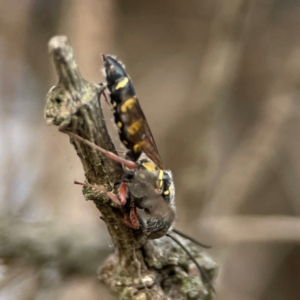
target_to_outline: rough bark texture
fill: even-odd
[[[120,220],[122,213],[120,209],[108,199],[107,195],[99,193],[95,188],[83,187],[83,193],[86,199],[94,201],[106,224],[115,246],[115,253],[106,260],[99,274],[99,278],[118,294],[120,299],[211,299],[213,295],[211,290],[202,282],[196,267],[183,250],[167,236],[157,240],[147,241],[141,232],[135,231],[125,226]],[[45,117],[48,124],[58,126],[61,131],[74,133],[108,150],[115,152],[114,146],[107,131],[100,104],[100,95],[104,88],[97,84],[88,82],[82,78],[74,58],[72,49],[68,44],[67,37],[58,36],[51,39],[49,43],[49,51],[53,58],[59,80],[56,86],[51,88],[46,98]],[[72,144],[81,160],[85,172],[86,180],[89,184],[105,186],[106,190],[113,191],[114,183],[122,181],[123,170],[121,166],[76,139],[70,138]],[[211,280],[216,275],[217,266],[207,254],[188,242],[181,240],[195,256]]]

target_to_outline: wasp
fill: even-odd
[[[143,211],[144,218],[140,218],[140,223],[149,238],[158,238],[166,234],[173,225],[175,218],[175,191],[173,179],[171,171],[165,170],[154,139],[146,118],[142,110],[131,80],[122,64],[113,57],[107,55],[103,55],[104,67],[107,83],[107,87],[110,92],[110,100],[114,116],[114,120],[119,132],[120,140],[127,149],[126,158],[136,163],[136,171],[127,173],[131,180],[127,185],[128,189],[122,186],[122,193],[129,193],[132,203]],[[134,223],[132,227],[139,227],[140,224]],[[147,158],[140,159],[143,152]],[[122,199],[125,196],[120,195]]]
[[[124,180],[119,184],[118,191],[118,197],[110,192],[106,192],[110,199],[123,207],[127,207],[129,211],[128,215],[122,219],[123,223],[129,227],[138,230],[142,230],[148,239],[157,239],[165,235],[169,237],[181,246],[198,268],[202,277],[206,280],[214,291],[213,287],[204,271],[190,252],[172,233],[173,232],[182,236],[203,247],[208,248],[210,247],[173,228],[176,215],[175,206],[175,188],[171,171],[164,169],[164,166],[147,120],[142,110],[131,80],[122,63],[118,61],[115,57],[107,55],[102,55],[104,64],[104,71],[109,92],[110,104],[113,111],[114,121],[117,126],[120,140],[127,150],[125,159],[96,145],[74,134],[71,135],[103,153],[111,159],[124,165]]]

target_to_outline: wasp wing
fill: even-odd
[[[120,139],[126,148],[130,150],[130,154],[131,159],[136,160],[140,157],[142,151],[161,169],[163,169],[163,164],[154,139],[148,123],[138,100],[133,86],[131,80],[127,74],[124,67],[121,62],[120,62],[111,56],[103,55],[104,64],[108,89],[110,90],[111,103],[114,109],[114,114],[115,122],[119,130]]]
[[[122,118],[125,124],[130,123],[129,127],[126,127],[124,131],[128,139],[134,141],[137,146],[161,169],[164,169],[163,166],[162,160],[159,154],[158,149],[156,144],[152,133],[146,118],[143,112],[139,103],[138,99],[136,99],[135,104],[131,108],[127,115],[123,115]],[[138,128],[136,132],[132,135],[132,127],[135,123]]]

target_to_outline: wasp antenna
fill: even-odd
[[[74,138],[80,141],[89,146],[95,150],[100,152],[107,156],[109,158],[115,161],[116,162],[123,164],[125,166],[130,169],[137,169],[139,165],[132,161],[130,161],[120,157],[112,152],[106,150],[87,140],[81,137],[76,134],[62,130],[60,131],[64,133],[65,133]]]
[[[207,248],[208,249],[213,247],[209,245],[207,245],[205,244],[200,242],[192,237],[174,228],[173,227],[172,231],[177,234],[187,239],[203,248]]]
[[[211,282],[206,273],[200,265],[192,254],[187,248],[187,247],[182,244],[179,240],[169,233],[166,234],[166,235],[179,245],[186,253],[195,264],[197,267],[200,273],[202,278],[207,282],[214,294],[216,292]]]

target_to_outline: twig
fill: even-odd
[[[148,241],[143,233],[126,227],[121,221],[122,211],[114,205],[104,193],[99,194],[96,188],[84,187],[83,192],[86,199],[94,201],[106,224],[116,249],[115,253],[109,257],[102,268],[99,277],[102,281],[109,285],[112,290],[118,293],[121,299],[184,299],[196,298],[201,299],[211,299],[211,292],[208,286],[203,285],[199,276],[195,277],[190,269],[190,259],[180,247],[169,238],[165,237],[158,240]],[[48,124],[59,126],[59,130],[68,134],[82,162],[87,182],[91,185],[101,185],[108,191],[113,190],[115,184],[122,180],[123,170],[120,164],[114,162],[103,154],[80,139],[75,138],[76,135],[106,150],[116,153],[107,131],[101,108],[99,99],[104,87],[88,82],[82,78],[73,56],[72,48],[68,44],[66,37],[59,36],[51,39],[49,43],[49,49],[54,61],[59,79],[58,84],[50,90],[46,98],[45,117]],[[207,270],[210,282],[215,275],[217,266],[206,254],[197,249],[188,242],[183,241],[184,245],[200,260],[200,265],[205,264],[202,269]],[[173,273],[170,277],[170,269]],[[165,248],[170,250],[165,252]]]

